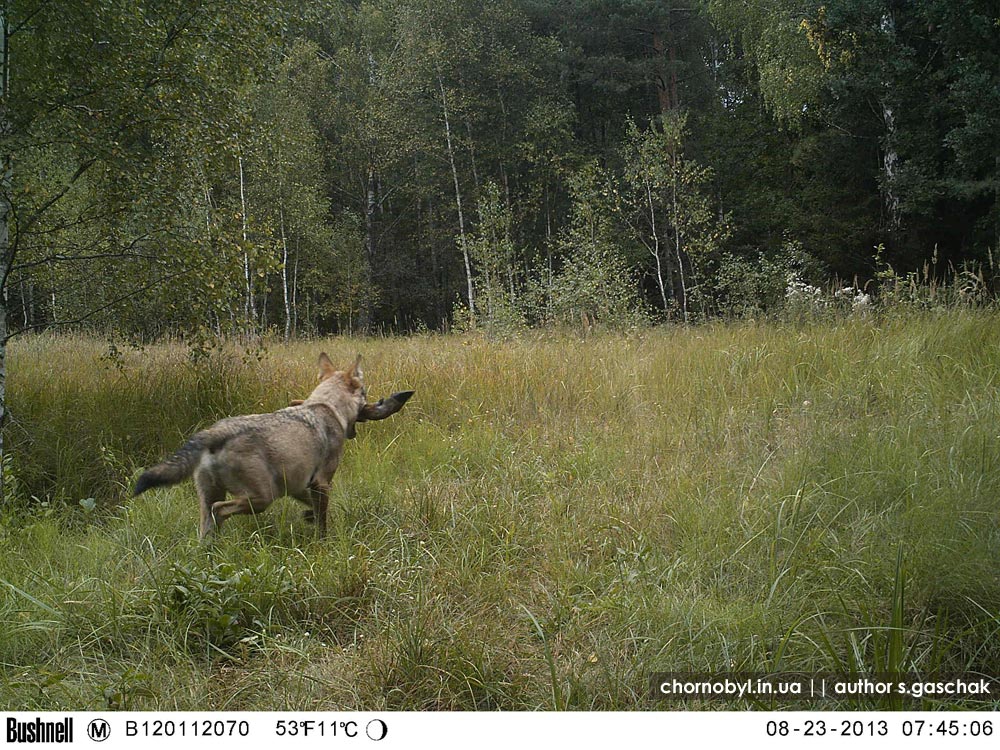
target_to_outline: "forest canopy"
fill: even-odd
[[[3,340],[20,331],[57,326],[92,326],[142,340],[185,331],[309,334],[485,327],[501,329],[584,320],[608,324],[766,312],[781,301],[790,283],[863,286],[882,270],[991,268],[1000,233],[1000,25],[995,4],[984,0],[829,0],[825,2],[698,0],[494,0],[404,0],[271,2],[14,0],[3,4],[0,221]]]

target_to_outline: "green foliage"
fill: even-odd
[[[364,236],[359,217],[354,213],[346,211],[333,219],[330,229],[329,245],[319,250],[308,262],[303,262],[303,269],[299,272],[301,294],[308,295],[309,303],[304,306],[301,330],[306,333],[315,334],[331,327],[347,332],[356,331],[366,310],[380,302],[379,288],[366,271]]]
[[[268,634],[268,624],[275,606],[296,594],[295,587],[288,568],[264,562],[252,568],[238,568],[230,563],[217,563],[207,567],[174,564],[168,574],[169,594],[165,595],[170,620],[188,648],[208,644],[219,649],[227,649],[237,645],[257,644]]]
[[[987,280],[997,277],[994,268],[971,263],[964,263],[957,269],[953,266],[940,268],[937,253],[933,255],[930,261],[924,263],[922,269],[899,275],[885,259],[885,248],[881,245],[875,248],[876,281],[880,303],[887,309],[903,313],[921,310],[939,310],[957,307],[988,305],[993,299]]]
[[[106,704],[107,711],[128,710],[135,705],[137,701],[154,699],[156,695],[150,684],[152,678],[149,674],[130,669],[126,669],[122,674],[116,675],[114,679],[102,686],[101,692]]]
[[[758,86],[768,106],[780,120],[797,124],[810,116],[820,99],[824,80],[824,64],[831,54],[816,41],[808,13],[816,6],[805,6],[784,0],[778,2],[759,0],[737,3],[726,0],[710,0],[708,7],[710,15],[722,30],[734,37],[746,52],[758,79]]]
[[[476,271],[474,285],[478,307],[477,325],[493,336],[506,336],[514,333],[525,326],[524,302],[518,297],[523,281],[523,271],[518,266],[519,253],[513,243],[512,234],[513,220],[510,207],[503,203],[498,185],[491,181],[485,185],[478,207],[479,220],[475,234],[469,239],[468,246]]]
[[[630,121],[623,149],[624,172],[622,201],[626,223],[640,243],[655,262],[655,275],[665,313],[672,304],[682,311],[685,322],[690,308],[706,311],[713,298],[708,291],[711,281],[708,273],[729,233],[728,219],[715,210],[708,195],[713,171],[684,156],[684,144],[687,133],[687,117],[683,114],[671,113],[642,132]]]
[[[132,3],[17,5],[10,20],[12,52],[5,112],[11,119],[4,134],[6,153],[18,153],[12,176],[14,221],[7,263],[13,263],[13,273],[3,281],[18,292],[22,326],[93,320],[145,335],[161,333],[150,317],[161,325],[209,318],[226,298],[231,268],[227,242],[217,245],[206,231],[204,174],[224,157],[232,144],[236,92],[261,69],[257,67],[280,12],[272,5],[244,4],[238,9],[208,9],[181,0],[154,6]],[[137,315],[135,301],[141,296],[146,315]],[[214,46],[205,40],[226,38],[226,46]],[[187,297],[187,305],[176,305],[177,296]]]
[[[725,317],[750,318],[780,310],[784,303],[787,285],[788,268],[783,262],[771,260],[761,253],[756,260],[749,260],[728,254],[721,258],[715,271],[711,276],[712,292],[709,296],[714,301],[715,311]]]
[[[1000,32],[985,1],[773,3],[718,0],[690,7],[672,2],[491,2],[243,3],[239,8],[205,7],[191,0],[127,3],[118,0],[95,7],[82,2],[15,4],[7,20],[12,54],[0,137],[9,159],[10,241],[5,253],[8,326],[14,331],[65,325],[109,331],[143,342],[169,335],[311,333],[447,328],[482,293],[486,328],[503,336],[525,324],[579,316],[571,304],[556,315],[555,297],[591,296],[585,306],[610,310],[620,303],[595,299],[597,268],[614,266],[623,303],[689,319],[770,308],[774,294],[757,262],[780,262],[777,249],[792,242],[831,278],[867,280],[877,272],[868,249],[880,244],[899,275],[916,274],[935,247],[944,266],[985,265],[998,237],[997,78]],[[582,242],[578,175],[593,161],[605,171],[615,228],[600,242]]]
[[[549,283],[546,312],[549,321],[565,325],[590,327],[593,323],[610,328],[626,328],[638,325],[645,320],[635,283],[621,283],[634,277],[634,272],[625,261],[614,221],[615,190],[606,173],[592,162],[573,176],[572,189],[574,199],[570,224],[556,240],[554,255],[561,259],[562,266]]]
[[[756,258],[751,259],[727,253],[710,264],[708,273],[704,273],[704,295],[709,305],[707,312],[710,316],[720,315],[724,317],[748,317],[771,316],[782,313],[796,317],[799,311],[809,313],[814,306],[813,302],[823,294],[818,286],[827,275],[823,266],[794,240],[787,240],[779,249],[758,253]],[[839,303],[847,300],[842,294]]]

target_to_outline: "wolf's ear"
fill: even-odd
[[[359,379],[359,380],[363,379],[363,373],[360,366],[362,358],[360,354],[358,354],[354,363],[351,369],[348,373],[350,377]]]
[[[319,355],[319,378],[321,381],[327,379],[335,372],[335,368],[332,362],[326,353],[324,352]]]

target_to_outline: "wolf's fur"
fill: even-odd
[[[277,497],[288,495],[308,505],[306,517],[316,522],[321,535],[326,529],[329,483],[340,462],[346,439],[354,436],[354,422],[387,417],[386,409],[377,412],[367,405],[359,358],[349,370],[337,372],[324,352],[319,358],[320,382],[309,397],[300,404],[269,413],[226,418],[192,436],[176,453],[142,474],[135,485],[135,496],[155,486],[177,484],[193,474],[201,509],[200,537],[208,537],[231,515],[263,512]],[[411,394],[407,393],[392,412],[397,411]]]

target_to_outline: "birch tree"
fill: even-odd
[[[267,227],[259,244],[262,251],[273,253],[265,274],[266,280],[277,278],[277,301],[283,315],[281,330],[286,341],[293,335],[298,290],[295,269],[300,262],[311,266],[323,253],[332,253],[336,240],[332,234],[330,202],[324,193],[322,146],[319,134],[310,116],[308,97],[315,93],[327,70],[315,45],[302,42],[292,45],[280,63],[275,66],[271,80],[264,81],[253,90],[251,114],[256,135],[250,155],[251,201],[256,217]]]
[[[652,258],[654,277],[664,312],[675,301],[685,323],[690,319],[692,292],[708,268],[707,262],[720,248],[728,233],[727,219],[715,211],[710,198],[711,170],[685,155],[686,118],[683,114],[671,113],[642,130],[630,122],[622,152],[624,168],[623,185],[619,200],[619,207],[632,236]]]
[[[186,0],[152,4],[118,1],[97,4],[69,1],[57,4],[41,1],[2,4],[0,140],[0,417],[4,416],[5,346],[14,333],[36,326],[69,325],[94,320],[182,278],[191,278],[212,263],[201,251],[205,233],[204,210],[190,210],[205,184],[196,179],[196,163],[218,149],[219,133],[226,131],[233,91],[249,72],[275,15],[269,7],[248,3],[232,9]],[[36,279],[65,288],[59,307],[17,326],[10,310],[10,285],[30,287]],[[227,47],[212,47],[207,40],[225,38]],[[208,285],[199,285],[206,296],[211,294]]]

